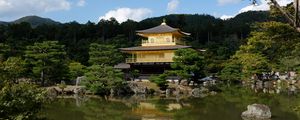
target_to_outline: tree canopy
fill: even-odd
[[[180,49],[175,51],[175,55],[173,59],[174,61],[175,62],[171,64],[172,71],[168,71],[172,73],[170,74],[175,74],[181,77],[181,78],[197,80],[202,77],[204,77],[204,58],[203,56],[199,54],[199,52],[193,49],[189,48],[186,49]]]
[[[83,83],[87,88],[89,90],[95,94],[107,95],[110,94],[110,90],[121,86],[125,83],[124,82],[122,79],[123,74],[118,70],[117,70],[112,67],[104,65],[93,65],[87,68],[87,70],[89,71],[84,74],[86,78],[83,81]]]
[[[90,46],[89,57],[90,55],[89,63],[92,65],[115,65],[120,62],[122,61],[122,57],[121,52],[112,45],[105,45],[94,43],[93,42]]]
[[[57,41],[43,41],[45,42],[38,43],[34,43],[34,45],[30,46],[27,47],[26,54],[26,58],[29,64],[29,66],[32,66],[32,72],[35,76],[40,78],[42,86],[45,82],[46,81],[51,83],[66,79],[67,71],[66,72],[67,67],[65,63],[67,62],[66,54],[64,50],[64,45],[60,45]],[[58,80],[56,81],[48,81],[50,80]]]

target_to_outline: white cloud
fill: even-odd
[[[224,20],[226,20],[234,17],[235,16],[227,15],[222,15],[220,18]]]
[[[86,2],[85,0],[80,0],[77,2],[77,6],[81,7],[85,6]]]
[[[65,0],[0,0],[0,18],[5,19],[10,18],[14,18],[22,16],[42,13],[47,12],[62,10],[69,10],[71,6],[71,4],[69,1]]]
[[[128,20],[129,19],[137,21],[139,21],[147,17],[150,17],[152,13],[152,11],[150,9],[146,8],[138,8],[134,9],[130,8],[117,8],[119,9],[112,10],[108,12],[103,16],[99,17],[99,20],[104,19],[108,20],[109,19],[112,17],[114,17],[117,21],[121,23]]]
[[[269,1],[261,0],[260,0],[260,4],[258,5],[250,5],[243,8],[238,12],[241,13],[249,11],[265,11],[270,9],[268,2]],[[292,0],[278,0],[276,1],[280,4],[278,5],[285,6],[290,3],[294,1]]]
[[[174,13],[177,9],[180,3],[180,1],[178,0],[172,0],[168,3],[167,8],[167,12],[170,13]]]
[[[233,15],[224,15],[220,17],[222,19],[227,17],[224,16],[232,16],[232,17],[236,16],[236,15],[244,12],[253,11],[265,11],[270,9],[268,2],[269,1],[264,0],[260,0],[260,3],[257,5],[249,5],[245,7],[240,10],[239,11],[237,14]],[[282,6],[285,6],[290,3],[294,1],[292,0],[277,0],[278,4]]]
[[[234,4],[241,2],[243,0],[218,0],[218,4],[221,5]]]
[[[270,9],[267,1],[263,0],[261,0],[261,3],[257,5],[249,5],[243,8],[238,12],[241,13],[249,11],[265,11]]]
[[[278,2],[280,5],[285,6],[290,3],[294,1],[292,0],[278,0]]]

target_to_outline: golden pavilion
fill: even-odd
[[[190,35],[189,33],[184,32],[179,29],[168,26],[164,20],[161,24],[161,25],[151,28],[145,30],[141,30],[137,31],[137,35],[141,36],[145,38],[142,42],[141,46],[126,48],[121,48],[120,50],[125,53],[131,54],[131,57],[126,59],[126,64],[130,64],[131,68],[137,69],[142,73],[161,73],[165,70],[170,68],[170,63],[174,62],[173,61],[174,54],[175,50],[183,48],[189,48],[192,46],[185,46],[185,42],[181,39],[182,37]]]

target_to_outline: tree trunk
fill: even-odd
[[[295,18],[295,22],[294,25],[298,30],[299,26],[299,0],[294,0],[295,16],[294,14]]]
[[[270,1],[284,16],[288,21],[291,26],[292,24],[294,28],[299,32],[300,32],[299,19],[299,0],[294,0],[294,1],[293,5],[294,3],[295,14],[293,15],[291,15],[288,11],[284,10],[284,8],[280,6],[276,0],[270,0]]]
[[[278,9],[279,9],[279,11],[283,14],[290,24],[294,25],[295,21],[294,20],[294,16],[289,13],[282,8],[278,3],[276,0],[270,0],[273,5]]]
[[[41,73],[41,79],[40,77],[41,81],[42,86],[45,86],[44,74],[44,70],[42,70]]]

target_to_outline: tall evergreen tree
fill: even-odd
[[[204,70],[203,72],[204,66],[203,61],[204,63],[204,57],[199,54],[196,50],[189,48],[186,49],[180,49],[176,51],[175,52],[175,57],[173,58],[174,62],[174,63],[171,64],[171,66],[174,70],[170,72],[173,73],[183,78],[185,78],[189,80],[198,80],[199,78],[204,76]]]
[[[54,83],[55,82],[66,79],[67,71],[66,58],[66,54],[64,50],[64,45],[60,45],[59,46],[58,41],[45,41],[41,43],[35,43],[34,45],[30,46],[27,47],[26,54],[27,61],[31,64],[33,68],[32,71],[35,76],[40,76],[41,83],[44,87],[46,81],[52,80],[52,84],[55,79]]]
[[[92,43],[90,46],[89,57],[90,55],[89,63],[93,65],[114,65],[121,61],[122,60],[122,56],[118,50],[112,45],[103,45],[95,43]]]

